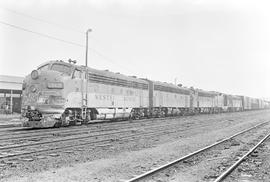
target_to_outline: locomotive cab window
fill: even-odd
[[[73,78],[77,78],[78,79],[82,78],[82,72],[76,69],[75,69],[73,74]]]
[[[72,70],[71,66],[66,65],[62,64],[61,64],[55,63],[57,64],[53,64],[51,68],[51,70],[57,71],[62,73],[67,76],[70,76],[72,71]]]
[[[44,65],[38,68],[38,70],[42,71],[47,70],[48,70],[49,66],[49,64],[45,65]]]

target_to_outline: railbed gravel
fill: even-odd
[[[141,181],[188,181],[187,176],[192,174],[194,179],[189,178],[190,181],[213,181],[225,170],[234,162],[232,162],[244,153],[239,152],[242,148],[250,145],[250,141],[257,140],[258,137],[264,137],[265,132],[269,131],[270,127],[270,123],[262,127],[258,127],[253,129],[227,141],[189,158],[168,168]],[[183,176],[186,176],[186,179],[183,179]]]
[[[244,181],[253,182],[257,181],[264,182],[269,182],[270,180],[270,138],[268,138],[268,139],[247,157],[233,172],[224,180],[225,182]]]
[[[126,180],[137,174],[140,174],[146,171],[180,157],[232,134],[262,122],[270,120],[270,112],[266,110],[264,111],[258,111],[242,112],[208,115],[199,115],[180,118],[175,118],[179,122],[183,122],[182,127],[186,130],[153,137],[149,137],[138,140],[113,141],[110,143],[94,147],[88,146],[77,147],[59,152],[55,151],[42,153],[42,154],[26,156],[15,159],[6,159],[0,160],[0,180],[3,181],[113,181]],[[188,173],[180,178],[186,181],[197,181],[196,174]]]

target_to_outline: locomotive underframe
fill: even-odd
[[[27,109],[24,115],[29,121],[25,121],[23,125],[27,127],[39,128],[50,127],[70,126],[75,125],[86,124],[92,120],[100,119],[100,114],[96,108],[87,108],[84,117],[82,108],[66,108],[63,113],[43,113],[36,110]],[[216,108],[208,107],[182,108],[169,107],[155,107],[151,108],[133,108],[129,114],[123,114],[122,117],[118,115],[120,113],[114,113],[110,120],[125,119],[132,119],[153,118],[157,118],[173,116],[181,116],[197,114],[211,114],[225,112],[233,112],[242,111],[242,108],[236,107],[235,108],[231,107],[226,108],[226,110],[220,107],[214,107]],[[107,119],[106,113],[102,115],[106,117],[101,119]]]

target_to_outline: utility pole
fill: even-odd
[[[85,97],[84,99],[83,88],[82,91],[82,115],[83,123],[87,123],[89,118],[87,118],[87,114],[88,110],[87,112],[88,104],[88,76],[89,78],[88,73],[88,33],[92,31],[93,30],[89,29],[86,32],[86,48],[85,65],[85,82],[86,80],[85,87]]]
[[[86,32],[86,55],[85,59],[86,73],[85,77],[86,81],[86,89],[85,104],[87,108],[88,102],[88,95],[87,97],[88,89],[88,67],[87,69],[88,65],[88,33],[92,31],[92,29],[88,29]]]

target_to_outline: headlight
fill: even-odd
[[[33,93],[37,91],[37,87],[36,89],[35,85],[32,85],[30,88],[30,89]]]
[[[63,87],[63,83],[61,82],[48,82],[47,85],[47,87],[53,89],[53,88],[58,89],[62,89]]]
[[[35,80],[38,78],[38,71],[37,70],[33,70],[31,73],[31,78]]]

